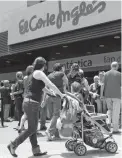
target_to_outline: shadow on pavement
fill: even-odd
[[[114,154],[108,153],[104,150],[98,150],[100,149],[96,150],[92,149],[94,150],[88,150],[85,156],[82,156],[82,158],[90,158],[103,157],[101,158],[105,157],[103,158],[110,156],[108,157],[113,157],[117,155],[119,153]],[[72,158],[77,157],[77,154],[76,156],[74,152],[70,153],[71,152],[67,153],[63,153],[61,154],[62,158],[67,158],[71,157]]]
[[[45,137],[45,135],[39,132],[37,132],[37,137]]]
[[[49,158],[53,156],[54,155],[46,155],[42,156],[38,156],[38,158]],[[31,157],[27,157],[30,158],[35,158],[35,156],[29,156]]]
[[[119,133],[114,133],[113,136],[116,135],[122,135],[122,131],[117,132]]]
[[[7,128],[9,126],[3,125],[5,126],[0,126],[0,128]]]
[[[111,158],[116,156],[118,153],[114,154],[107,153],[105,150],[96,150],[92,149],[94,150],[88,150],[85,156],[82,156],[82,158],[90,158],[103,157],[101,158],[105,157],[103,158],[110,156],[108,157],[112,157]],[[66,152],[68,153],[63,152],[65,153],[54,155],[56,154],[52,155],[48,155],[37,157],[39,158],[43,158],[41,157],[46,158],[50,158],[54,156],[56,157],[57,155],[57,157],[60,156],[63,158],[72,158],[79,157],[73,152]],[[27,157],[30,158],[36,158],[33,156],[29,156],[31,157]]]
[[[48,140],[46,141],[50,143],[55,142],[64,142],[64,143],[69,139],[64,138],[62,139],[58,138],[60,139],[58,139],[52,141]]]

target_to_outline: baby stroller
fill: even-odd
[[[78,112],[76,117],[78,118],[76,122],[74,124],[73,122],[72,139],[70,139],[65,143],[65,147],[70,151],[74,151],[75,154],[79,156],[82,156],[86,154],[87,150],[85,144],[94,148],[105,149],[107,152],[112,153],[116,153],[118,147],[105,121],[104,121],[107,117],[107,115],[103,114],[95,114],[94,111],[90,113],[86,112],[88,111],[84,109],[79,113]],[[72,97],[78,101],[79,103],[80,104],[84,104],[78,100],[79,99],[74,96],[73,96],[69,93],[66,94],[71,97]],[[91,110],[93,108],[92,106]],[[87,106],[86,107],[87,109]]]

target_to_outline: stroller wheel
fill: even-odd
[[[79,143],[75,146],[74,151],[74,153],[79,156],[82,156],[86,154],[87,150],[86,146],[80,143]]]
[[[73,139],[69,140],[65,143],[65,147],[70,151],[73,151],[75,146],[76,146],[77,142],[77,140],[71,140]]]
[[[68,145],[67,145],[70,140],[67,140],[65,144],[65,147],[68,148]]]
[[[108,143],[107,141],[105,148],[107,152],[112,153],[116,153],[116,152],[118,149],[118,147],[116,143],[111,141],[109,141]]]

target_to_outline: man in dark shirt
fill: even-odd
[[[4,109],[2,100],[3,100],[1,96],[1,91],[4,85],[2,80],[0,84],[0,106],[1,112],[0,110],[1,122],[2,127],[4,127]]]
[[[11,110],[10,114],[11,112],[11,117],[12,119],[16,119],[15,112],[15,106],[14,97],[15,96],[11,95]],[[12,84],[11,87],[11,93],[12,95],[12,91],[13,93],[14,91],[15,84]]]
[[[52,117],[50,125],[47,131],[46,131],[48,138],[48,140],[53,140],[53,138],[55,139],[60,136],[59,135],[58,130],[56,128],[57,119],[59,118],[61,107],[61,98],[58,96],[54,97],[47,95],[46,102],[46,106],[48,106],[48,109],[51,116]],[[53,68],[53,72],[48,75],[48,77],[56,86],[63,94],[64,92],[64,85],[66,85],[66,81],[67,83],[63,70],[63,65],[59,64],[61,63],[56,63]]]
[[[3,84],[5,85],[1,87],[0,90],[2,100],[3,108],[3,113],[4,121],[8,122],[9,120],[8,121],[10,109],[11,100],[10,93],[11,91],[9,85],[9,81],[8,80],[4,80]]]

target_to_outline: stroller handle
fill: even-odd
[[[67,95],[75,99],[81,104],[83,104],[83,102],[81,101],[75,96],[71,93],[70,92],[66,92]]]

